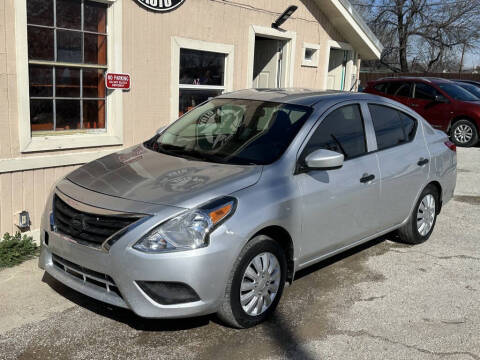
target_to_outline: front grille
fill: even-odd
[[[59,269],[64,271],[70,275],[86,283],[92,284],[108,292],[113,292],[121,298],[123,298],[117,287],[113,279],[108,275],[91,270],[84,267],[71,262],[57,255],[52,254],[52,259],[53,265]]]
[[[102,243],[108,238],[120,230],[128,226],[142,217],[140,216],[123,216],[101,215],[81,211],[72,207],[64,201],[57,195],[55,195],[53,207],[54,223],[57,231],[70,237],[80,243],[86,245],[100,248]]]

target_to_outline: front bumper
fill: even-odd
[[[159,254],[145,254],[130,247],[140,237],[139,232],[146,231],[148,224],[119,240],[108,252],[79,244],[68,238],[55,232],[43,230],[41,235],[42,249],[38,265],[57,280],[81,293],[106,303],[129,309],[140,316],[150,318],[177,318],[201,315],[216,312],[224,293],[228,275],[241,244],[223,225],[212,234],[209,246],[200,249]],[[163,305],[155,302],[137,285],[136,281],[154,281],[177,282],[189,285],[199,295],[200,301],[170,305]],[[87,269],[83,277],[73,270],[76,265],[77,269]],[[45,234],[48,234],[48,245],[45,244]]]

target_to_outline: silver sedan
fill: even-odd
[[[286,282],[292,283],[296,271],[386,233],[396,231],[401,242],[417,244],[429,239],[442,206],[452,198],[456,180],[456,152],[446,134],[434,129],[416,113],[399,103],[369,94],[288,90],[246,90],[223,95],[201,104],[143,143],[96,160],[77,169],[58,182],[52,191],[42,221],[42,248],[39,265],[57,280],[82,293],[110,304],[130,309],[142,317],[171,318],[216,313],[226,324],[241,328],[253,326],[265,320],[276,309]]]

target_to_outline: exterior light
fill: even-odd
[[[291,5],[293,6],[290,6],[278,17],[274,23],[272,23],[272,27],[276,29],[280,26],[297,10],[297,6]]]
[[[30,227],[30,221],[29,212],[24,210],[24,211],[19,212],[18,215],[17,227],[21,229],[25,229]]]

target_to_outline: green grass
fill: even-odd
[[[11,267],[19,264],[36,256],[39,252],[39,248],[34,242],[32,237],[24,235],[23,238],[19,232],[12,236],[8,233],[5,233],[2,240],[0,240],[0,270],[7,267]]]

